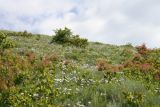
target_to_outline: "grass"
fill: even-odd
[[[52,36],[33,34],[29,37],[17,36],[14,35],[14,32],[10,31],[2,31],[2,32],[6,34],[13,33],[13,35],[8,35],[8,39],[12,40],[16,45],[15,47],[10,49],[6,49],[0,57],[0,79],[1,83],[0,88],[0,105],[3,107],[7,107],[11,106],[15,107],[20,106],[33,106],[52,107],[56,106],[73,107],[75,106],[80,107],[159,107],[160,105],[160,76],[160,61],[159,57],[160,53],[160,49],[146,50],[145,49],[145,53],[139,53],[136,47],[134,47],[129,44],[121,46],[112,45],[99,43],[95,42],[90,42],[86,48],[82,48],[68,45],[62,45],[54,43],[51,44]],[[103,70],[99,70],[98,67],[103,67]],[[100,58],[101,62],[97,62]],[[121,68],[117,68],[117,66],[121,66]],[[140,50],[142,48],[137,48]]]

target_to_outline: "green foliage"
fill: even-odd
[[[55,30],[55,35],[52,40],[51,43],[55,42],[59,44],[67,44],[72,45],[78,47],[83,47],[83,48],[87,46],[88,44],[88,40],[87,39],[83,39],[78,36],[80,35],[73,35],[73,34],[70,29],[69,29],[65,27],[64,29],[59,29]]]
[[[28,37],[32,37],[34,35],[31,33],[27,32],[27,30],[22,31],[24,32],[20,32],[8,31],[2,31],[5,35],[10,36],[17,36]]]
[[[72,36],[74,37],[70,39],[70,43],[75,46],[78,47],[80,47],[85,48],[88,44],[88,40],[86,39],[79,38],[79,35],[75,35],[77,36]]]
[[[55,42],[61,44],[69,43],[70,37],[71,39],[72,34],[71,30],[65,27],[64,29],[59,29],[55,30],[55,35],[52,40],[52,42]]]
[[[2,53],[5,49],[12,48],[16,45],[11,41],[12,40],[7,39],[7,35],[3,34],[5,33],[0,32],[0,50]]]
[[[69,36],[64,36],[70,38],[62,40],[67,41],[64,45],[68,44],[69,46],[62,46],[63,43],[53,44],[48,44],[53,37],[47,36],[43,36],[34,34],[28,38],[18,35],[20,36],[15,35],[17,32],[2,31],[7,36],[1,36],[1,40],[6,40],[4,39],[15,41],[17,45],[16,47],[9,50],[4,51],[4,53],[0,55],[0,106],[5,107],[18,107],[16,106],[25,107],[48,107],[60,106],[69,107],[113,107],[160,107],[160,71],[160,49],[147,49],[144,45],[137,48],[129,45],[121,46],[117,46],[99,43],[95,43],[89,42],[87,48],[76,48],[79,47],[83,47],[83,43],[79,42],[81,38],[72,34]],[[8,33],[16,33],[10,35]]]
[[[126,92],[128,93],[124,92],[123,94],[124,94],[126,101],[125,105],[127,105],[133,107],[137,107],[142,106],[142,103],[144,99],[144,95],[140,93]]]
[[[26,30],[23,32],[19,32],[14,35],[18,36],[29,37],[33,36],[32,35],[32,33],[28,33]]]

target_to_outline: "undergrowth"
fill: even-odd
[[[34,35],[27,37],[23,35],[29,35],[24,31],[21,36],[17,36],[15,32],[9,32],[3,31],[0,35],[0,45],[1,49],[0,60],[0,106],[3,107],[31,106],[35,107],[39,106],[46,107],[62,106],[67,107],[71,107],[75,106],[80,107],[140,107],[160,107],[160,56],[160,49],[149,49],[143,44],[142,46],[134,47],[129,44],[125,46],[119,46],[109,45],[98,43],[89,43],[84,49],[78,46],[74,46],[66,44],[61,44],[54,42],[51,45],[50,42],[54,38],[48,36]],[[13,43],[16,43],[16,46],[12,46],[12,42]],[[5,44],[11,43],[11,45],[7,45]],[[76,38],[74,42],[77,42]]]

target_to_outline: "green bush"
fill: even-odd
[[[72,45],[78,47],[83,47],[83,48],[87,46],[88,44],[88,40],[87,39],[83,39],[78,36],[80,35],[73,35],[70,29],[69,29],[65,27],[64,29],[59,29],[55,30],[55,35],[52,40],[51,43],[55,42],[59,44],[67,44]]]
[[[2,52],[6,49],[14,47],[15,45],[12,41],[7,38],[7,35],[3,34],[5,33],[0,32],[0,52]]]
[[[86,47],[88,44],[88,40],[86,39],[79,38],[79,35],[77,35],[73,37],[70,41],[71,44],[77,47]]]
[[[61,44],[68,43],[72,35],[72,34],[71,30],[65,27],[64,29],[59,29],[55,30],[55,35],[52,40],[51,43],[54,42]]]
[[[8,31],[2,31],[5,35],[10,36],[18,36],[29,37],[33,36],[33,34],[28,32],[27,31],[27,30],[22,31],[24,32],[20,32]]]
[[[25,30],[26,31],[16,33],[17,36],[30,37],[32,36],[32,33],[30,33]]]
[[[6,38],[6,35],[4,33],[0,32],[0,44],[2,44]]]

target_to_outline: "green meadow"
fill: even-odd
[[[136,47],[129,43],[124,45],[118,46],[109,44],[105,44],[97,42],[91,42],[86,39],[82,38],[78,35],[73,34],[70,29],[66,28],[62,29],[57,29],[54,36],[39,34],[33,34],[26,31],[22,32],[9,31],[5,30],[0,30],[0,107],[160,107],[160,49],[148,49],[145,44]]]

